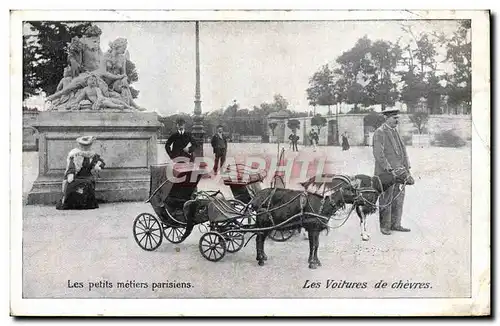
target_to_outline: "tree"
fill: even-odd
[[[440,78],[439,78],[433,74],[431,74],[428,79],[426,90],[425,93],[427,108],[430,114],[442,114],[441,102],[441,98],[445,93],[445,89],[441,86],[440,82]]]
[[[313,106],[314,114],[316,114],[316,107],[318,104],[318,100],[320,96],[320,88],[318,84],[314,84],[307,88],[306,90],[307,98],[309,105]],[[311,77],[309,82],[310,84],[313,82]]]
[[[439,78],[436,77],[437,69],[436,57],[437,53],[435,44],[440,37],[436,35],[431,35],[427,33],[421,33],[417,35],[413,32],[411,26],[403,26],[402,29],[410,36],[413,41],[404,48],[404,56],[403,61],[407,66],[407,70],[400,73],[404,85],[401,92],[401,98],[407,105],[409,113],[415,112],[421,99],[425,98],[427,109],[434,113],[439,113],[441,110],[439,106],[442,89],[439,83]]]
[[[409,117],[414,126],[417,130],[418,134],[422,134],[425,129],[425,125],[427,124],[429,117],[429,116],[428,112],[416,112],[409,116]]]
[[[296,119],[289,119],[287,123],[287,127],[293,131],[295,130],[300,129],[300,121]]]
[[[311,120],[311,126],[316,126],[318,130],[318,135],[320,134],[320,130],[327,125],[327,121],[325,117],[321,116],[321,114],[316,114]]]
[[[352,84],[351,84],[347,91],[345,95],[346,101],[346,102],[350,104],[354,104],[354,107],[352,111],[354,113],[359,113],[360,111],[358,107],[359,104],[363,104],[363,106],[367,106],[371,103],[372,103],[366,95],[366,91],[364,87],[360,84],[356,82]]]
[[[23,95],[24,99],[37,94],[43,91],[48,94],[54,93],[59,82],[63,75],[63,71],[67,63],[67,47],[72,38],[76,36],[81,36],[84,30],[92,24],[88,22],[84,23],[71,23],[31,21],[27,24],[32,33],[23,37],[23,71],[25,78],[23,78]]]
[[[357,41],[353,48],[342,53],[336,60],[336,62],[339,66],[334,72],[336,81],[334,87],[338,102],[346,101],[346,103],[355,105],[355,112],[359,103],[365,106],[370,105],[371,102],[364,86],[368,79],[370,73],[373,68],[370,64],[369,53],[372,43],[370,39],[366,36],[365,36]]]
[[[378,128],[385,122],[385,117],[381,114],[376,112],[372,112],[364,116],[363,120],[365,128],[366,127],[370,127],[374,130]]]
[[[281,94],[275,94],[273,97],[274,103],[273,101],[273,105],[277,111],[286,110],[287,110],[289,103]]]
[[[160,130],[161,137],[164,138],[168,138],[176,129],[176,123],[177,119],[182,118],[185,120],[186,124],[186,130],[190,130],[193,124],[192,116],[184,113],[180,113],[182,114],[174,114],[169,116],[163,117],[165,116],[160,116],[158,119],[163,125]]]
[[[40,91],[37,85],[37,77],[33,71],[33,68],[36,62],[31,59],[35,57],[35,52],[36,48],[32,45],[35,41],[31,35],[23,35],[23,100]]]
[[[366,86],[366,90],[372,103],[369,104],[380,104],[383,110],[388,106],[393,106],[398,99],[399,93],[397,90],[397,85],[394,79],[397,66],[401,59],[401,49],[398,43],[394,44],[383,40],[377,40],[368,50],[369,52],[370,66],[365,69],[366,75],[369,81]]]
[[[331,112],[330,106],[335,104],[334,81],[333,71],[329,67],[326,63],[310,78],[309,83],[310,87],[306,90],[308,97],[309,103],[315,107],[317,105],[324,105],[328,106],[329,115]]]
[[[135,63],[134,63],[128,59],[127,58],[126,65],[126,74],[128,78],[129,85],[133,83],[138,81],[138,75]],[[134,99],[138,97],[139,93],[140,92],[131,86],[129,86],[129,88]]]
[[[273,137],[274,136],[275,128],[276,128],[278,124],[275,122],[271,122],[270,121],[269,126],[272,132]]]
[[[469,37],[471,26],[471,20],[464,20],[459,22],[457,29],[450,39],[445,40],[446,44],[447,52],[445,61],[451,63],[454,69],[453,73],[445,76],[447,83],[446,89],[449,100],[449,104],[456,106],[463,104],[465,107],[465,113],[470,114],[471,106],[471,75],[472,71],[471,64],[471,43]]]
[[[276,93],[273,97],[273,102],[271,103],[261,103],[259,107],[255,106],[254,105],[253,111],[258,112],[258,115],[264,116],[268,116],[271,113],[280,111],[284,110],[286,112],[289,104],[287,100],[281,95]]]

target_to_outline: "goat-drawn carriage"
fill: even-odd
[[[193,225],[204,223],[208,218],[204,209],[209,199],[197,196],[197,186],[204,173],[204,169],[191,163],[168,163],[166,164],[154,165],[150,166],[150,190],[149,197],[146,202],[150,203],[156,215],[148,213],[140,213],[133,222],[133,231],[135,240],[142,249],[149,251],[157,249],[161,244],[164,238],[172,243],[181,243],[190,235]],[[220,192],[204,192],[204,196],[220,196]]]
[[[262,182],[266,177],[267,173],[263,170],[256,172],[254,166],[250,167],[243,164],[236,164],[232,165],[228,165],[225,176],[223,180],[225,185],[229,186],[232,192],[234,199],[229,200],[234,207],[241,212],[245,212],[249,214],[246,223],[250,224],[255,222],[255,212],[250,203],[257,193],[262,190]],[[268,234],[269,238],[278,242],[282,242],[291,238],[295,232],[291,230],[277,228]],[[284,188],[285,186],[282,176],[279,173],[274,175],[271,181],[271,188]]]
[[[309,234],[309,268],[315,268],[322,265],[317,256],[320,232],[329,228],[330,219],[342,208],[349,204],[351,208],[347,217],[340,219],[340,226],[347,221],[352,211],[356,210],[361,222],[361,235],[363,240],[368,240],[366,229],[366,215],[375,212],[378,197],[384,190],[396,183],[406,184],[410,174],[403,171],[398,175],[388,174],[374,177],[363,175],[357,175],[352,177],[341,175],[323,175],[319,178],[313,177],[302,183],[303,190],[295,190],[277,187],[262,189],[256,187],[248,203],[236,199],[228,200],[217,191],[197,191],[197,185],[204,173],[203,169],[196,167],[191,162],[151,166],[150,202],[157,216],[149,213],[143,213],[137,216],[133,224],[134,239],[142,249],[150,251],[159,247],[164,238],[173,243],[180,243],[189,236],[195,225],[209,224],[199,241],[199,250],[203,257],[214,262],[222,259],[227,252],[233,253],[239,251],[245,244],[245,234],[252,234],[248,241],[255,235],[258,265],[263,265],[267,258],[264,249],[264,241],[275,231],[292,231],[303,227]],[[248,184],[258,183],[263,176],[257,173],[238,185],[249,191]],[[236,204],[244,205],[239,208]]]
[[[257,262],[262,266],[267,259],[264,249],[264,242],[271,232],[278,230],[295,230],[301,227],[308,232],[310,249],[308,262],[310,268],[316,268],[321,265],[317,255],[319,244],[319,235],[321,231],[331,228],[329,224],[332,217],[339,224],[332,228],[339,228],[347,221],[354,209],[360,218],[361,236],[364,241],[368,240],[369,236],[366,230],[366,215],[376,212],[378,195],[396,183],[404,184],[413,184],[408,171],[401,171],[399,175],[389,173],[378,176],[357,175],[353,176],[324,174],[318,177],[313,177],[302,183],[303,190],[295,190],[283,188],[268,188],[258,191],[249,203],[254,211],[255,219],[252,224],[240,224],[241,220],[248,217],[247,213],[236,210],[222,198],[212,197],[208,206],[208,216],[210,224],[210,231],[201,236],[199,244],[199,250],[204,257],[211,261],[220,261],[224,256],[228,246],[227,241],[238,246],[236,251],[245,245],[244,234],[249,233],[256,237]],[[347,215],[340,218],[335,218],[336,214],[350,204]],[[315,187],[315,192],[309,189]]]

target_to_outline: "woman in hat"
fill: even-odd
[[[348,139],[347,131],[345,131],[342,135],[342,150],[344,151],[349,150],[350,147]]]
[[[106,165],[100,156],[91,150],[91,146],[95,139],[93,136],[83,136],[76,140],[80,148],[75,148],[68,153],[66,170],[64,176],[62,188],[63,195],[60,201],[55,207],[60,210],[69,209],[91,209],[98,208],[98,204],[95,195],[95,182],[99,172]]]

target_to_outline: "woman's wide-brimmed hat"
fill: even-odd
[[[81,145],[87,146],[92,144],[96,138],[95,136],[83,136],[76,139],[76,141]]]

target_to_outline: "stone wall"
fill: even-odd
[[[347,114],[342,114],[338,116],[338,131],[339,138],[344,131],[347,131],[351,145],[363,145],[365,136],[364,134],[363,119],[363,115]],[[302,145],[309,144],[308,134],[313,127],[311,125],[311,117],[302,117],[300,118],[293,118],[300,121],[300,127],[297,133],[300,138],[298,143]],[[279,124],[275,131],[275,137],[270,137],[270,142],[275,144],[278,140],[278,137],[283,134],[284,138],[279,138],[281,142],[288,142],[288,138],[292,131],[287,126],[287,120],[282,120],[280,121],[276,121]],[[330,133],[329,121],[335,121],[336,116],[326,116],[327,122],[326,126],[322,127],[319,132],[319,145],[328,145],[328,137]],[[271,119],[268,121],[274,121],[276,120]],[[317,126],[313,128],[317,130]],[[271,131],[268,132],[272,135]]]
[[[339,136],[340,138],[343,132],[347,132],[350,146],[359,146],[364,145],[365,141],[364,128],[364,123],[363,121],[364,115],[339,115]]]
[[[453,130],[461,137],[465,140],[470,139],[472,132],[471,125],[472,123],[470,115],[431,115],[426,127],[433,140],[435,134],[447,130]],[[340,139],[342,132],[347,131],[351,146],[364,146],[369,137],[365,134],[363,121],[365,114],[340,114],[338,117],[338,134]],[[279,141],[281,143],[288,143],[288,138],[292,131],[288,128],[286,119],[270,119],[269,122],[277,122],[278,126],[275,130],[275,136],[270,136],[270,142],[275,143]],[[308,139],[308,134],[311,129],[311,117],[304,117],[300,118],[293,118],[300,121],[300,127],[297,133],[300,137],[299,144],[304,145],[305,141],[309,146]],[[410,121],[409,115],[401,113],[399,131],[403,137],[410,138],[412,134],[416,132],[416,129]],[[333,130],[329,127],[329,121],[335,121],[336,116],[324,116],[327,120],[327,125],[321,128],[319,135],[319,145],[328,145],[329,135]],[[268,133],[272,135],[270,128]]]
[[[240,142],[249,143],[258,143],[262,142],[262,136],[240,136],[239,139]]]
[[[157,163],[157,133],[161,125],[155,112],[88,111],[49,111],[40,113],[35,126],[39,133],[38,166],[38,176],[27,198],[28,204],[54,204],[60,199],[61,191],[61,181],[65,172],[67,156],[70,151],[77,146],[76,139],[83,135],[96,136],[97,138],[93,145],[92,150],[101,155],[106,163],[105,167],[101,172],[96,188],[96,196],[99,201],[105,202],[128,201],[141,201],[148,198],[150,182],[150,166]]]
[[[434,135],[440,132],[450,130],[454,130],[456,134],[465,140],[471,139],[472,135],[472,120],[470,115],[431,115],[427,124],[426,125],[426,129],[433,139]],[[410,137],[412,133],[416,133],[416,129],[410,121],[409,115],[403,114],[400,117],[400,125],[399,130],[402,136]]]
[[[38,151],[38,133],[33,126],[37,123],[38,119],[39,111],[28,111],[24,110],[23,113],[23,142],[22,140],[23,151]]]

